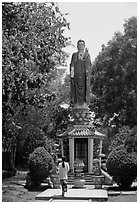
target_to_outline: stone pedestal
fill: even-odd
[[[84,173],[82,173],[83,171],[84,166],[85,166],[83,162],[84,161],[78,160],[77,159],[74,163],[75,173],[74,185],[73,188],[85,188],[84,183],[85,185]]]
[[[93,175],[95,176],[92,176],[93,184],[95,185],[95,189],[102,189],[102,187],[104,180],[105,179],[103,175],[97,176]]]
[[[89,124],[90,120],[90,115],[91,113],[87,105],[88,104],[85,104],[81,106],[77,105],[75,105],[73,109],[73,115],[75,120],[75,124],[78,125],[78,124],[82,125],[80,124],[86,125],[84,124]]]
[[[84,183],[85,185],[85,179],[80,177],[81,178],[75,178],[74,180],[74,184],[73,188],[85,188]]]
[[[60,186],[59,174],[58,173],[54,173],[56,174],[52,174],[51,177],[50,175],[51,181],[53,184],[53,188],[58,189],[62,188]]]

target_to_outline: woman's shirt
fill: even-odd
[[[68,179],[68,178],[69,164],[67,162],[63,162],[65,163],[65,167],[63,169],[62,164],[62,162],[61,162],[58,167],[59,173],[59,177],[60,181],[62,179]]]

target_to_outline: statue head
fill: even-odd
[[[85,45],[85,41],[83,40],[78,40],[77,45],[78,51],[84,51]]]

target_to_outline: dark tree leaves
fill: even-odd
[[[103,45],[102,50],[94,61],[92,75],[92,87],[91,87],[94,98],[92,102],[92,108],[94,108],[98,117],[100,117],[106,124],[111,126],[115,125],[118,127],[125,125],[132,127],[136,126],[137,118],[136,120],[137,108],[136,98],[137,90],[137,30],[137,18],[133,17],[125,21],[124,28],[124,34],[120,33],[115,33],[113,39],[109,41],[107,45]]]

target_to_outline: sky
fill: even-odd
[[[77,51],[76,45],[78,40],[81,39],[85,40],[86,44],[86,46],[89,50],[92,62],[95,59],[101,50],[102,43],[103,44],[107,44],[109,40],[111,40],[114,35],[114,33],[119,31],[123,33],[123,25],[125,21],[126,20],[133,16],[137,16],[137,3],[135,2],[58,2],[58,4],[59,8],[62,13],[67,13],[69,14],[65,16],[68,22],[70,22],[70,30],[67,29],[64,34],[66,36],[71,37],[72,44],[76,47],[70,46],[66,47],[65,51],[69,53],[70,55],[68,60],[67,61],[67,70],[69,73],[69,66],[71,58],[72,53]]]

